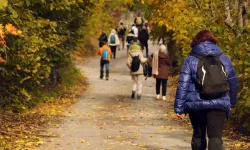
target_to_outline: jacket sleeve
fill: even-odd
[[[238,91],[238,83],[234,67],[233,67],[231,64],[230,69],[228,73],[228,81],[230,88],[229,94],[230,98],[231,108],[233,108],[235,106],[236,102],[237,95]]]
[[[109,49],[109,55],[112,55],[112,52],[110,48]]]
[[[107,41],[108,41],[108,45],[110,45],[110,36],[112,35],[109,35]]]
[[[98,53],[98,55],[102,56],[101,55],[101,48],[99,48]]]
[[[171,64],[170,57],[168,55],[168,58],[166,59],[166,63],[169,67]]]
[[[120,45],[120,41],[118,35],[114,35],[116,36],[116,42],[117,40],[116,45]]]
[[[130,53],[127,59],[127,65],[130,70],[131,67],[132,59],[130,55]]]
[[[148,59],[146,57],[145,59],[142,53],[139,55],[139,58],[142,64],[146,63]]]
[[[189,86],[191,82],[191,69],[187,57],[182,67],[177,88],[175,102],[174,109],[175,113],[182,114],[184,114],[184,106],[186,99],[186,94],[187,96]]]

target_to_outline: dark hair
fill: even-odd
[[[123,22],[120,22],[120,25],[123,25]]]
[[[202,42],[206,41],[210,41],[214,43],[215,44],[216,44],[218,43],[218,39],[213,35],[213,33],[207,30],[203,30],[198,33],[197,34],[192,41],[190,45],[192,47],[196,46],[197,45]]]
[[[102,40],[101,42],[104,46],[107,42],[107,40]]]

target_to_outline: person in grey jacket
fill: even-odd
[[[141,98],[142,91],[143,71],[143,64],[147,62],[147,58],[144,58],[140,45],[137,44],[138,40],[136,36],[135,38],[134,36],[133,43],[130,47],[128,53],[127,66],[129,67],[132,79],[134,84],[133,85],[132,93],[131,98],[134,99],[135,97],[136,92],[137,94],[137,99],[140,100]],[[140,64],[139,68],[138,70],[134,72],[131,70],[132,64],[132,60],[134,56],[139,56]]]

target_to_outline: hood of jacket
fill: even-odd
[[[212,42],[210,41],[204,41],[206,42],[202,42],[192,48],[191,54],[197,54],[203,56],[211,55],[216,56],[220,55],[222,52],[218,46]]]
[[[168,55],[163,52],[159,52],[158,58],[159,57],[161,59],[167,59],[168,57]]]

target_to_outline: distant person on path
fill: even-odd
[[[100,47],[104,46],[102,45],[102,41],[108,41],[108,38],[105,32],[103,30],[102,33],[98,39],[99,41],[99,47]]]
[[[141,13],[138,13],[138,15],[134,20],[134,22],[135,24],[138,29],[141,29],[144,23],[144,21],[142,17],[141,18]]]
[[[138,28],[134,25],[136,24],[133,24],[131,29],[134,33],[135,37],[138,37]]]
[[[120,44],[119,48],[120,50],[122,46],[122,49],[124,49],[125,43],[125,38],[126,30],[126,26],[125,28],[122,21],[120,24],[120,26],[118,30],[118,35],[120,40]]]
[[[214,35],[210,31],[204,30],[197,34],[191,43],[192,50],[189,56],[185,59],[179,79],[179,83],[177,89],[174,109],[178,117],[183,118],[186,113],[189,113],[189,117],[193,127],[192,150],[206,150],[207,145],[206,134],[208,134],[208,150],[223,150],[222,131],[225,118],[229,117],[230,109],[235,106],[238,89],[238,82],[236,76],[235,70],[230,59],[223,53],[217,45],[218,41]]]
[[[100,63],[100,79],[103,79],[104,75],[104,65],[106,70],[106,76],[105,74],[106,80],[109,80],[109,67],[112,54],[111,50],[107,44],[107,41],[103,40],[105,41],[102,41],[103,46],[100,48],[99,48],[98,52],[98,56],[99,54],[101,58]]]
[[[140,42],[143,46],[144,48],[145,46],[146,52],[146,57],[148,57],[148,45],[149,35],[147,30],[145,26],[143,26],[139,33],[139,34],[138,38]]]
[[[146,63],[147,62],[147,58],[145,58],[144,59],[143,54],[141,50],[141,47],[137,44],[138,40],[136,37],[133,39],[133,43],[130,47],[129,50],[128,54],[129,53],[127,61],[127,66],[129,67],[133,82],[134,82],[132,92],[131,98],[134,99],[136,94],[137,94],[137,99],[140,100],[141,98],[142,90],[143,74],[143,68],[142,64]]]
[[[159,99],[160,99],[160,88],[162,84],[162,99],[165,100],[166,100],[166,92],[167,88],[168,74],[169,70],[170,60],[168,53],[167,47],[165,45],[161,45],[159,49],[160,50],[153,53],[152,66],[152,73],[156,79],[156,94],[157,94],[156,98]]]
[[[128,51],[130,46],[133,42],[133,40],[135,36],[133,31],[131,29],[130,32],[128,34],[126,38],[127,46],[127,51]]]
[[[116,59],[116,50],[118,45],[119,47],[120,43],[120,42],[115,30],[113,29],[112,28],[111,34],[109,35],[108,42],[109,47],[110,46],[113,56],[112,58]]]

